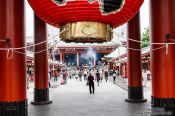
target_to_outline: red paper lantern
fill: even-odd
[[[37,15],[43,20],[49,24],[60,28],[61,31],[66,28],[67,31],[61,34],[60,38],[61,37],[63,41],[68,42],[84,42],[82,43],[91,42],[89,43],[96,42],[100,43],[103,42],[110,41],[112,38],[111,27],[114,28],[119,26],[129,21],[138,11],[142,4],[144,0],[28,0],[29,3]]]
[[[138,11],[142,4],[144,0],[122,0],[124,2],[120,11],[114,12],[107,15],[103,15],[100,10],[100,5],[98,1],[105,1],[103,0],[67,0],[68,2],[62,5],[60,5],[54,1],[65,1],[63,0],[28,0],[29,3],[37,15],[46,22],[54,26],[59,27],[65,24],[70,22],[89,21],[93,21],[105,23],[109,24],[113,27],[116,27],[121,25],[125,23],[131,19]],[[118,1],[122,1],[120,0],[118,0]],[[93,2],[88,2],[91,1]]]

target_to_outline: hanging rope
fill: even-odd
[[[8,49],[7,54],[7,59],[10,60],[13,58],[13,51],[10,49]]]
[[[127,46],[122,45],[117,43],[113,41],[112,42],[116,44],[117,44],[117,45],[122,47],[126,47],[127,49],[138,51],[146,51],[148,50],[140,49],[131,48],[127,48]],[[161,49],[167,47],[165,46],[161,46],[163,47],[154,48],[156,49],[150,49],[153,51]]]
[[[56,44],[45,49],[37,52],[33,52],[34,54],[38,54],[46,51],[49,49],[53,48],[54,47],[60,42],[61,42],[61,40],[56,43]],[[12,51],[19,54],[23,54],[24,55],[28,53],[21,52],[14,50]]]
[[[28,48],[37,46],[47,42],[54,39],[55,37],[60,36],[58,35],[60,34],[56,35],[50,39],[48,40],[43,41],[39,43],[27,46],[15,48],[0,48],[0,50],[3,50],[8,51],[9,49],[13,50],[17,50],[26,49]],[[66,30],[64,29],[59,33],[61,34]],[[5,40],[0,40],[3,41]]]
[[[142,43],[146,43],[152,45],[166,45],[166,44],[170,45],[174,45],[175,43],[157,43],[149,42],[145,42],[137,40],[132,39],[127,37],[124,37],[124,36],[117,33],[118,32],[113,31],[114,33],[115,34],[121,37],[134,42]]]

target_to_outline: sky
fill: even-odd
[[[150,20],[149,15],[149,0],[145,0],[143,5],[142,6],[140,10],[141,14],[140,12],[141,27],[141,32],[144,32],[144,28],[150,27],[149,26],[149,18]]]
[[[26,30],[25,28],[26,32],[26,36],[28,37],[29,36],[33,36],[34,25],[33,20],[34,16],[33,18],[33,11],[29,5],[27,1],[28,0],[25,0],[25,13],[26,11],[25,16],[25,20],[26,24],[25,22],[26,26]]]
[[[33,12],[31,8],[27,2],[27,0],[26,1],[25,5],[26,15],[25,14],[26,18],[25,16],[26,21],[25,19],[26,23],[26,37],[33,36],[33,31],[34,27],[33,20]],[[144,32],[144,28],[147,28],[149,25],[149,5],[148,1],[150,0],[145,0],[143,5],[142,6],[140,10],[141,29],[142,34]],[[53,31],[51,30],[48,32],[50,33]]]

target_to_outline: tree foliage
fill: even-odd
[[[142,35],[142,42],[141,46],[142,48],[147,47],[150,45],[150,34],[149,36],[150,32],[149,28],[145,28],[145,30]]]

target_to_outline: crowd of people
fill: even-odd
[[[113,83],[117,82],[116,81],[116,78],[120,76],[119,71],[118,69],[114,70],[103,67],[101,68],[83,69],[69,68],[65,68],[61,70],[59,70],[49,71],[48,76],[49,87],[51,87],[51,80],[55,82],[58,82],[59,79],[61,82],[61,84],[67,84],[67,79],[76,79],[76,81],[80,81],[80,82],[84,80],[85,82],[86,80],[88,87],[89,85],[89,90],[90,94],[93,93],[94,93],[94,81],[98,82],[97,83],[97,86],[100,86],[100,82],[104,81],[103,80],[107,82],[109,77],[112,77],[113,79]],[[148,70],[144,69],[142,70],[143,86],[146,86],[147,82],[147,80],[151,80],[151,72]],[[28,75],[33,73],[27,73]],[[29,82],[30,79],[28,78],[29,79],[28,82]],[[30,88],[28,86],[26,87]],[[30,71],[29,69],[28,72]],[[29,75],[28,77],[30,77]],[[26,84],[28,85],[30,84]]]
[[[94,93],[94,81],[96,81],[98,86],[100,86],[100,81],[101,83],[104,79],[107,83],[109,77],[113,77],[113,80],[114,84],[116,80],[117,79],[115,78],[119,76],[119,71],[117,70],[109,70],[105,68],[101,68],[85,69],[78,69],[72,68],[74,69],[70,69],[66,68],[68,69],[62,69],[60,72],[56,71],[55,71],[53,75],[50,70],[49,73],[49,84],[50,86],[51,77],[54,82],[58,81],[58,77],[62,85],[63,84],[67,84],[67,79],[71,79],[73,78],[77,80],[75,81],[80,81],[80,82],[84,80],[85,82],[86,80],[87,84],[89,87],[90,94],[93,93]]]

